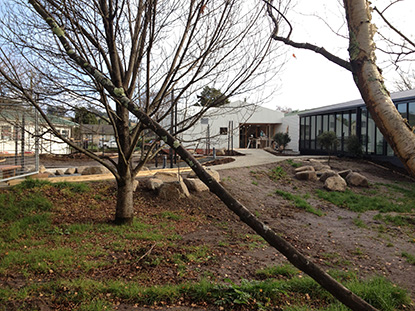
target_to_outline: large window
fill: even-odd
[[[363,148],[363,152],[366,153],[367,151],[367,112],[366,108],[362,108],[361,111],[361,129],[360,127],[361,140]]]
[[[310,135],[311,133],[310,148],[312,149],[316,149],[316,116],[311,116],[311,124],[310,128],[311,130]]]
[[[383,136],[378,128],[376,126],[376,154],[378,155],[382,155],[384,154],[383,145],[384,140]]]
[[[1,126],[1,139],[4,140],[13,140],[12,129],[12,127],[8,125],[4,126]]]
[[[373,154],[375,151],[375,146],[376,142],[375,137],[375,132],[376,128],[375,123],[370,114],[369,112],[368,114],[368,126],[367,131],[368,131],[367,135],[368,145],[367,151],[369,154]]]
[[[328,131],[328,120],[329,116],[327,115],[323,115],[323,132]]]
[[[316,148],[317,150],[321,149],[321,146],[318,144],[317,139],[320,134],[324,131],[323,129],[322,120],[322,116],[320,115],[317,116],[316,133]]]
[[[408,119],[409,123],[411,126],[415,126],[415,102],[410,102],[408,105]]]
[[[310,148],[310,117],[306,117],[305,120],[305,148],[308,149]]]
[[[350,135],[357,135],[357,123],[356,112],[352,112],[350,115]]]
[[[397,105],[397,109],[403,118],[408,119],[407,112],[407,103],[401,103]]]
[[[302,150],[305,146],[305,119],[307,118],[303,117],[302,117],[300,121],[300,147]]]
[[[330,114],[329,117],[329,129],[327,130],[332,131],[334,132],[335,130],[335,116],[334,114]]]

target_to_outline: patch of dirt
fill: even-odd
[[[231,158],[219,158],[221,159],[217,159],[203,163],[204,166],[211,166],[223,164],[229,163],[235,161],[235,159]]]
[[[316,189],[323,189],[323,183],[319,182],[300,181],[294,178],[294,168],[287,161],[279,163],[247,168],[220,170],[222,183],[233,195],[265,223],[295,246],[312,260],[327,269],[354,270],[362,276],[384,275],[393,282],[406,289],[414,295],[415,268],[401,256],[402,251],[415,254],[415,227],[402,227],[382,223],[372,218],[379,212],[368,212],[360,214],[335,206],[314,196]],[[173,232],[183,237],[170,247],[155,247],[144,241],[130,241],[129,249],[141,249],[141,252],[120,251],[116,254],[111,254],[119,264],[108,270],[96,270],[91,272],[96,279],[112,277],[127,279],[139,272],[146,272],[147,278],[142,280],[142,285],[151,285],[200,280],[203,276],[219,282],[228,279],[238,283],[242,279],[258,279],[256,271],[262,268],[287,262],[283,256],[256,237],[253,231],[244,224],[213,195],[207,192],[193,193],[191,197],[182,201],[164,200],[140,186],[135,195],[135,212],[138,219],[152,219],[155,225],[160,222],[158,215],[166,211],[173,211],[187,216],[177,222]],[[66,202],[58,201],[62,207],[55,220],[57,225],[80,222],[95,223],[111,221],[114,213],[116,194],[115,184],[111,182],[91,183],[97,193],[105,193],[109,196],[105,201],[98,198],[82,198],[77,204],[73,198]],[[337,170],[351,169],[366,176],[371,184],[380,183],[413,182],[407,177],[391,170],[368,162],[343,159],[332,159],[330,165]],[[207,246],[206,260],[186,262],[185,272],[168,259],[171,254],[183,252],[183,247]],[[289,201],[275,194],[276,189],[307,197],[307,202],[324,212],[324,216],[319,217],[296,207]],[[286,174],[276,181],[268,177],[269,171],[279,165]],[[144,255],[145,259],[141,265],[128,263],[131,258],[139,258]],[[167,260],[156,266],[152,265],[151,261],[161,257]],[[359,227],[353,222],[357,218],[364,222],[366,227]],[[99,204],[100,212],[93,208],[85,208],[85,201],[91,206]],[[366,189],[350,188],[355,192],[364,194]],[[382,187],[378,187],[376,195],[382,195]],[[68,278],[76,276],[76,271],[72,271]],[[126,306],[123,310],[134,310]],[[294,161],[300,163],[299,159]]]

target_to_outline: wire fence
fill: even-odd
[[[39,131],[38,116],[34,108],[25,106],[21,103],[11,102],[0,102],[0,182],[5,182],[14,179],[32,175],[39,172]]]

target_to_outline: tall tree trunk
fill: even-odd
[[[380,69],[376,66],[375,45],[373,38],[377,28],[371,22],[371,10],[370,3],[366,0],[344,0],[349,31],[349,51],[354,79],[368,110],[373,118],[377,126],[398,157],[407,169],[410,174],[415,177],[415,135],[407,120],[403,119],[397,110],[392,100],[388,91],[386,90]]]
[[[118,158],[117,169],[119,176],[117,180],[117,199],[115,219],[116,224],[127,224],[132,222],[134,217],[133,202],[133,194],[134,190],[133,188],[134,176],[132,176],[132,157],[130,149],[131,147],[131,141],[129,125],[129,112],[127,108],[119,105],[116,107],[117,113],[117,119],[115,122],[117,129]]]
[[[341,302],[353,310],[358,311],[367,311],[378,310],[372,306],[339,283],[306,257],[299,252],[289,243],[277,234],[270,228],[261,222],[246,208],[239,202],[225,189],[208,174],[196,159],[173,137],[159,124],[153,120],[140,108],[135,105],[125,94],[123,89],[119,89],[105,76],[84,59],[78,55],[70,48],[70,44],[63,34],[63,31],[36,0],[29,0],[29,2],[48,24],[58,38],[69,57],[88,73],[110,93],[113,98],[117,99],[117,104],[123,106],[139,119],[146,128],[150,129],[160,137],[164,141],[174,148],[181,158],[184,159],[202,181],[209,187],[210,191],[216,194],[226,205],[233,212],[244,222],[267,241],[272,246],[279,251],[295,266],[309,275]]]
[[[116,207],[115,220],[114,220],[116,224],[128,224],[133,221],[134,213],[133,203],[134,183],[134,178],[131,177],[131,174],[127,173],[118,180],[117,181],[117,202]]]

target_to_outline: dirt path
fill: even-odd
[[[354,270],[363,275],[383,275],[392,281],[407,289],[414,294],[415,267],[407,262],[402,256],[402,252],[415,253],[415,227],[402,227],[391,225],[386,226],[382,222],[372,219],[379,212],[373,211],[362,213],[356,213],[336,206],[328,202],[315,198],[314,194],[316,189],[323,189],[323,183],[299,181],[292,177],[295,169],[284,163],[282,168],[289,173],[279,183],[275,184],[263,173],[272,168],[273,164],[263,166],[220,171],[226,187],[253,212],[272,228],[285,237],[316,262],[329,268],[349,270]],[[351,168],[367,176],[371,183],[386,183],[405,182],[409,180],[399,175],[393,174],[390,170],[365,162],[344,161],[333,161],[332,166],[339,169],[346,169]],[[292,203],[273,193],[277,188],[291,193],[310,196],[307,201],[324,212],[324,216],[320,217],[293,207]],[[277,254],[273,249],[267,247],[246,256],[253,256],[255,262],[266,263],[270,264],[280,260],[281,255]],[[356,218],[361,223],[361,227],[356,225]]]

